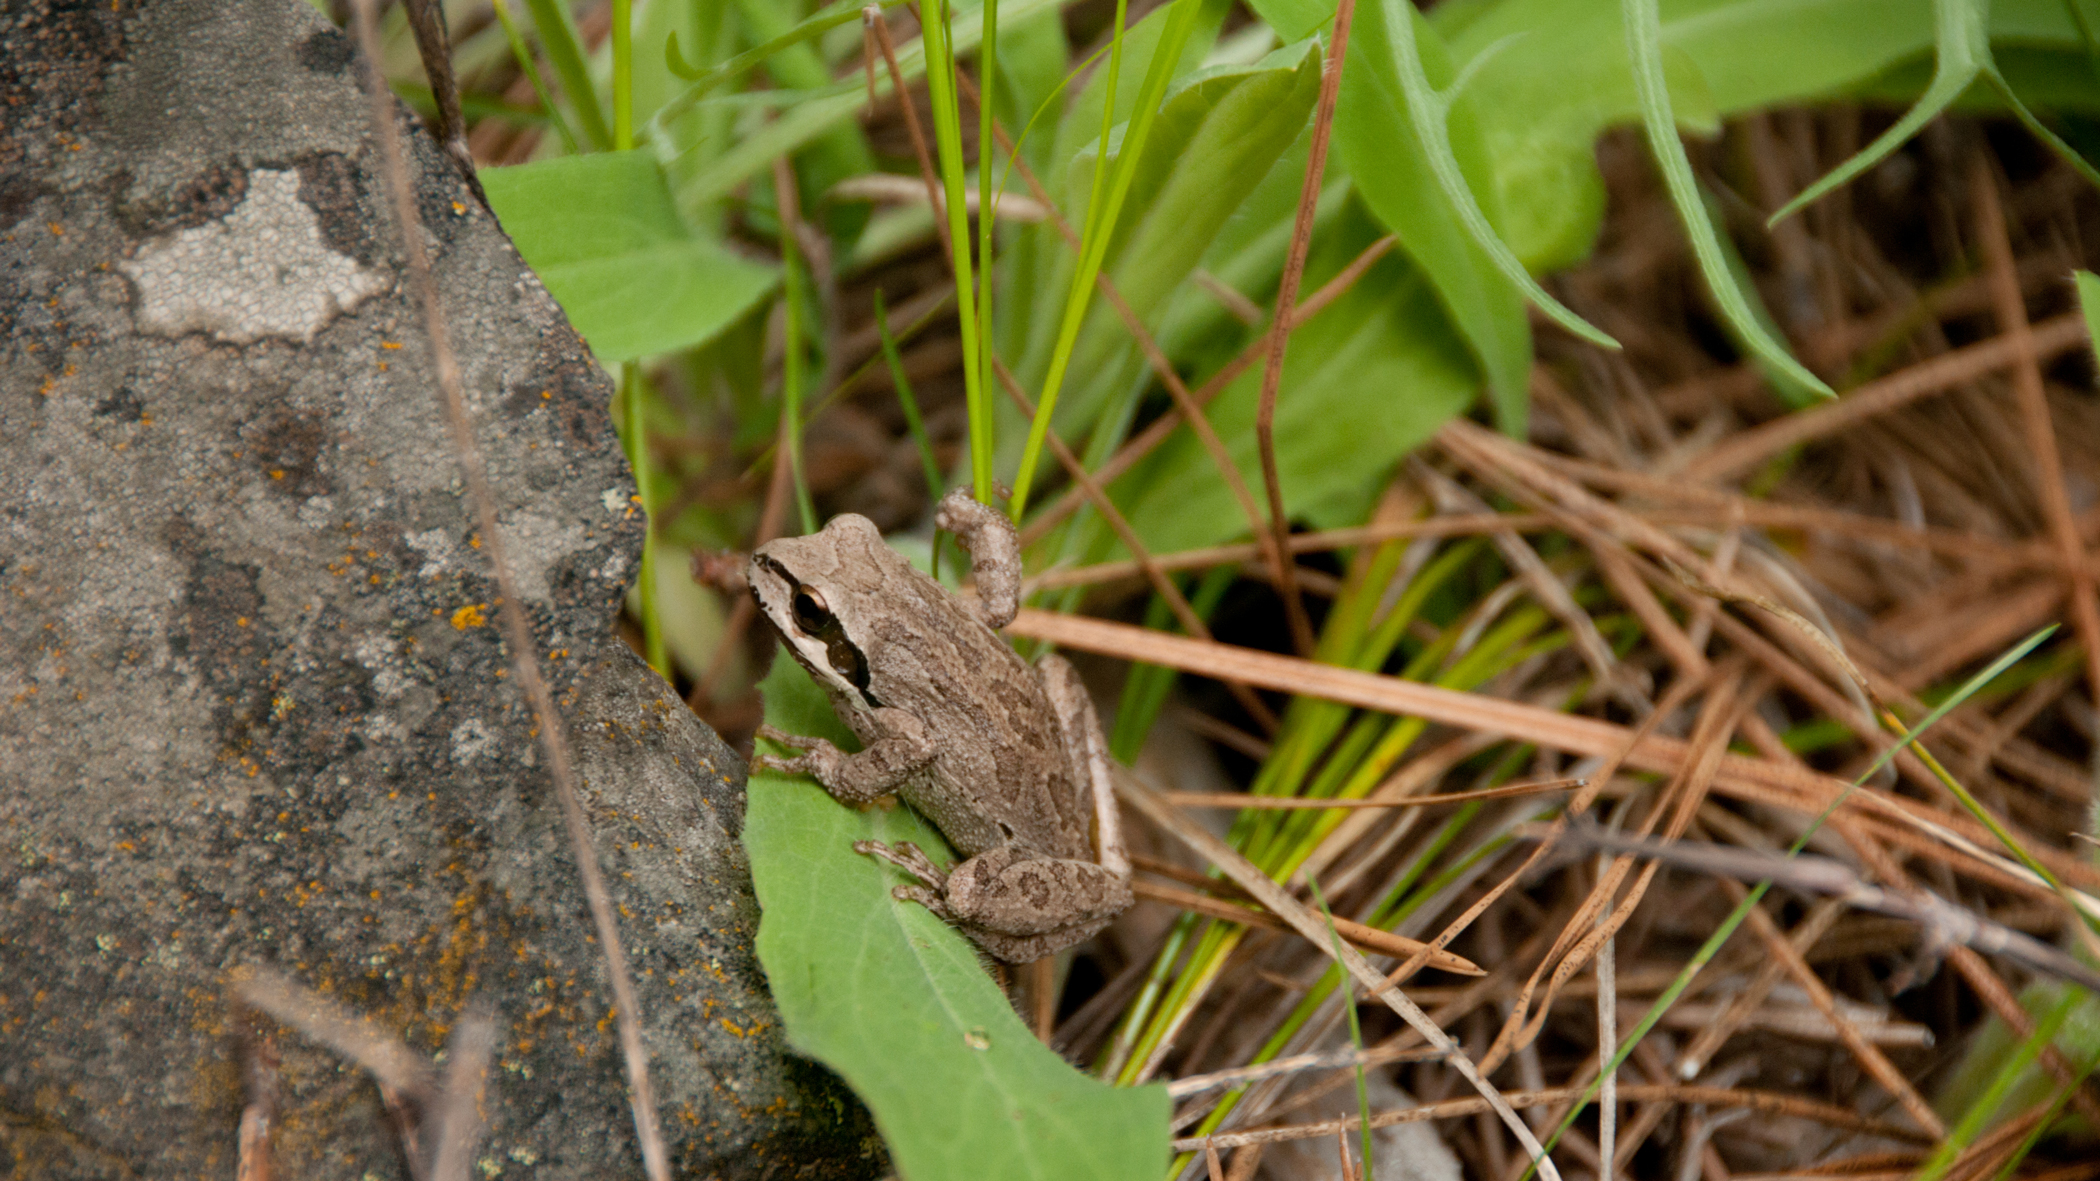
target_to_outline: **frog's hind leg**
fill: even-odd
[[[1132,903],[1128,873],[1118,874],[1092,861],[1047,857],[1008,843],[965,861],[949,873],[942,896],[948,914],[968,931],[986,932],[1016,940],[1059,935],[1052,950],[1075,943],[1103,927]]]
[[[1101,866],[1128,881],[1131,867],[1120,826],[1120,815],[1113,791],[1109,758],[1096,711],[1079,676],[1068,662],[1054,654],[1041,657],[1036,668],[1055,712],[1066,750],[1072,754],[1072,781],[1076,790],[1074,816],[1093,816],[1095,854]]]

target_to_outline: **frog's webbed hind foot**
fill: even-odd
[[[892,896],[898,900],[917,902],[945,921],[953,921],[954,917],[945,901],[948,875],[931,861],[915,844],[908,842],[886,845],[880,842],[863,840],[853,843],[854,851],[889,863],[917,881],[920,885],[900,885],[892,888]]]

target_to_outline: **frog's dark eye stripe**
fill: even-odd
[[[823,637],[827,644],[827,653],[831,666],[852,683],[871,707],[880,708],[882,703],[876,699],[870,690],[870,677],[866,662],[861,654],[844,635],[842,630],[834,627],[833,632]]]

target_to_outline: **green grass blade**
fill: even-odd
[[[1870,144],[1788,202],[1766,221],[1769,228],[1874,166],[1907,141],[1958,98],[1990,63],[1988,0],[1935,0],[1936,70],[1928,89],[1901,119]]]
[[[590,78],[578,31],[564,0],[526,0],[543,45],[591,148],[601,151],[611,148],[612,138]]]
[[[580,151],[575,134],[555,104],[528,46],[505,0],[493,0],[494,9],[521,70],[527,77],[538,99],[563,142],[565,151],[572,156]]]
[[[1827,398],[1835,395],[1826,384],[1806,368],[1758,322],[1726,264],[1713,223],[1709,219],[1678,132],[1664,76],[1657,0],[1621,0],[1628,50],[1648,141],[1709,287],[1724,316],[1757,356],[1804,386]]]
[[[611,0],[612,17],[611,34],[613,103],[614,109],[613,146],[616,151],[630,150],[634,146],[632,44],[632,0]]]
[[[1408,105],[1411,125],[1420,150],[1469,237],[1508,280],[1520,288],[1539,310],[1572,334],[1605,348],[1620,347],[1612,337],[1591,325],[1552,297],[1530,274],[1492,227],[1462,174],[1452,148],[1447,127],[1448,97],[1435,91],[1430,84],[1416,43],[1413,6],[1402,0],[1378,0],[1390,33],[1400,85]]]
[[[817,532],[817,520],[805,473],[802,440],[803,418],[802,395],[802,346],[800,326],[801,290],[799,248],[790,218],[783,214],[780,238],[783,280],[784,346],[782,395],[791,478],[800,521],[805,535]],[[776,180],[793,185],[792,166],[784,161],[775,172]],[[777,193],[777,208],[791,209],[796,198],[792,192]]]
[[[1359,1110],[1359,1128],[1361,1137],[1359,1177],[1373,1177],[1372,1132],[1365,1067],[1360,1059],[1355,1067],[1355,1079]],[[1326,925],[1337,963],[1341,960],[1341,941],[1328,903],[1316,880],[1308,874],[1305,882],[1318,905]],[[1352,987],[1345,981],[1341,981],[1344,992],[1341,1003],[1347,1017],[1352,1046],[1360,1058],[1365,1048]]]
[[[1993,1181],[2009,1181],[2021,1164],[2052,1126],[2072,1097],[2100,1064],[2100,1051],[2085,1060],[2071,1079],[2058,1085],[2049,1107],[2043,1118],[2034,1126],[1995,1176]]]
[[[993,251],[997,196],[992,186],[997,141],[994,133],[998,79],[997,66],[998,0],[982,0],[982,34],[979,48],[978,105],[978,181],[980,208],[978,220],[977,269],[978,294],[975,318],[979,366],[976,385],[981,400],[994,386],[993,302],[994,298]],[[973,461],[980,499],[987,499],[995,440],[993,407],[982,400],[971,408],[982,413],[983,424],[980,431],[978,414],[973,413],[969,422]],[[966,288],[958,287],[959,296],[966,294]],[[984,455],[981,466],[975,458]]]
[[[890,372],[897,392],[901,411],[920,455],[929,496],[938,496],[943,486],[943,480],[930,439],[924,427],[919,406],[903,365],[894,337],[889,328],[883,293],[878,288],[874,294],[874,313],[882,354]]]
[[[983,342],[976,304],[971,297],[974,285],[968,218],[965,197],[961,120],[949,0],[925,0],[922,10],[926,74],[955,276],[974,494],[981,503],[994,502],[992,454],[993,411],[984,379],[987,369],[980,356]]]
[[[2003,1065],[1983,1094],[1970,1105],[1917,1175],[1917,1181],[1939,1181],[1962,1153],[1989,1124],[2009,1093],[2026,1076],[2045,1046],[2050,1044],[2072,1010],[2083,998],[2082,990],[2068,988],[2057,1004],[2036,1023],[2032,1032]]]
[[[658,546],[658,523],[651,494],[651,474],[647,443],[645,382],[636,363],[629,361],[620,365],[619,397],[631,470],[644,520],[643,545],[636,586],[645,660],[665,681],[671,680],[671,668],[660,616],[655,576]]]
[[[1025,512],[1026,501],[1062,383],[1081,329],[1097,276],[1114,233],[1118,211],[1127,194],[1155,116],[1202,6],[1202,0],[1177,0],[1155,49],[1132,117],[1127,123],[1105,200],[1090,200],[1082,244],[1082,256],[1068,293],[1064,315],[1015,482],[1012,516],[1018,522]],[[1104,128],[1097,166],[1095,196],[1101,196],[1098,180],[1109,146],[1109,134]],[[1113,90],[1103,112],[1114,110]],[[1118,0],[1119,18],[1124,5]]]
[[[1595,1098],[1603,1078],[1618,1071],[1640,1043],[1682,995],[1699,972],[1712,960],[1773,884],[1769,879],[1757,883],[1708,939],[1622,1041],[1619,1051],[1586,1090],[1580,1102],[1572,1105],[1546,1144],[1549,1150]],[[1969,680],[1879,756],[1853,780],[1853,787],[1863,784],[1946,715],[2051,636],[2059,626],[2053,624],[2035,632]],[[1788,858],[1797,855],[1824,823],[1849,796],[1849,788],[1826,807],[1787,850]],[[1527,1169],[1523,1181],[1528,1181],[1532,1171]]]

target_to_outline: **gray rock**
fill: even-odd
[[[14,0],[0,6],[0,891],[0,1173],[42,1177],[232,1177],[249,1022],[227,996],[229,970],[268,964],[370,1016],[420,1052],[434,1055],[470,997],[495,1001],[502,1031],[478,1176],[610,1177],[640,1174],[604,971],[527,708],[513,688],[486,571],[432,384],[348,41],[298,0],[163,0],[145,5]],[[598,849],[620,907],[673,1163],[691,1177],[850,1177],[881,1167],[870,1123],[835,1080],[787,1052],[751,946],[757,918],[740,846],[744,769],[610,630],[642,536],[629,478],[606,412],[611,390],[563,316],[438,151],[404,113],[423,215],[522,592],[575,743]],[[377,1090],[363,1073],[289,1030],[257,1023],[279,1056],[278,1175],[312,1180],[401,1175]]]

